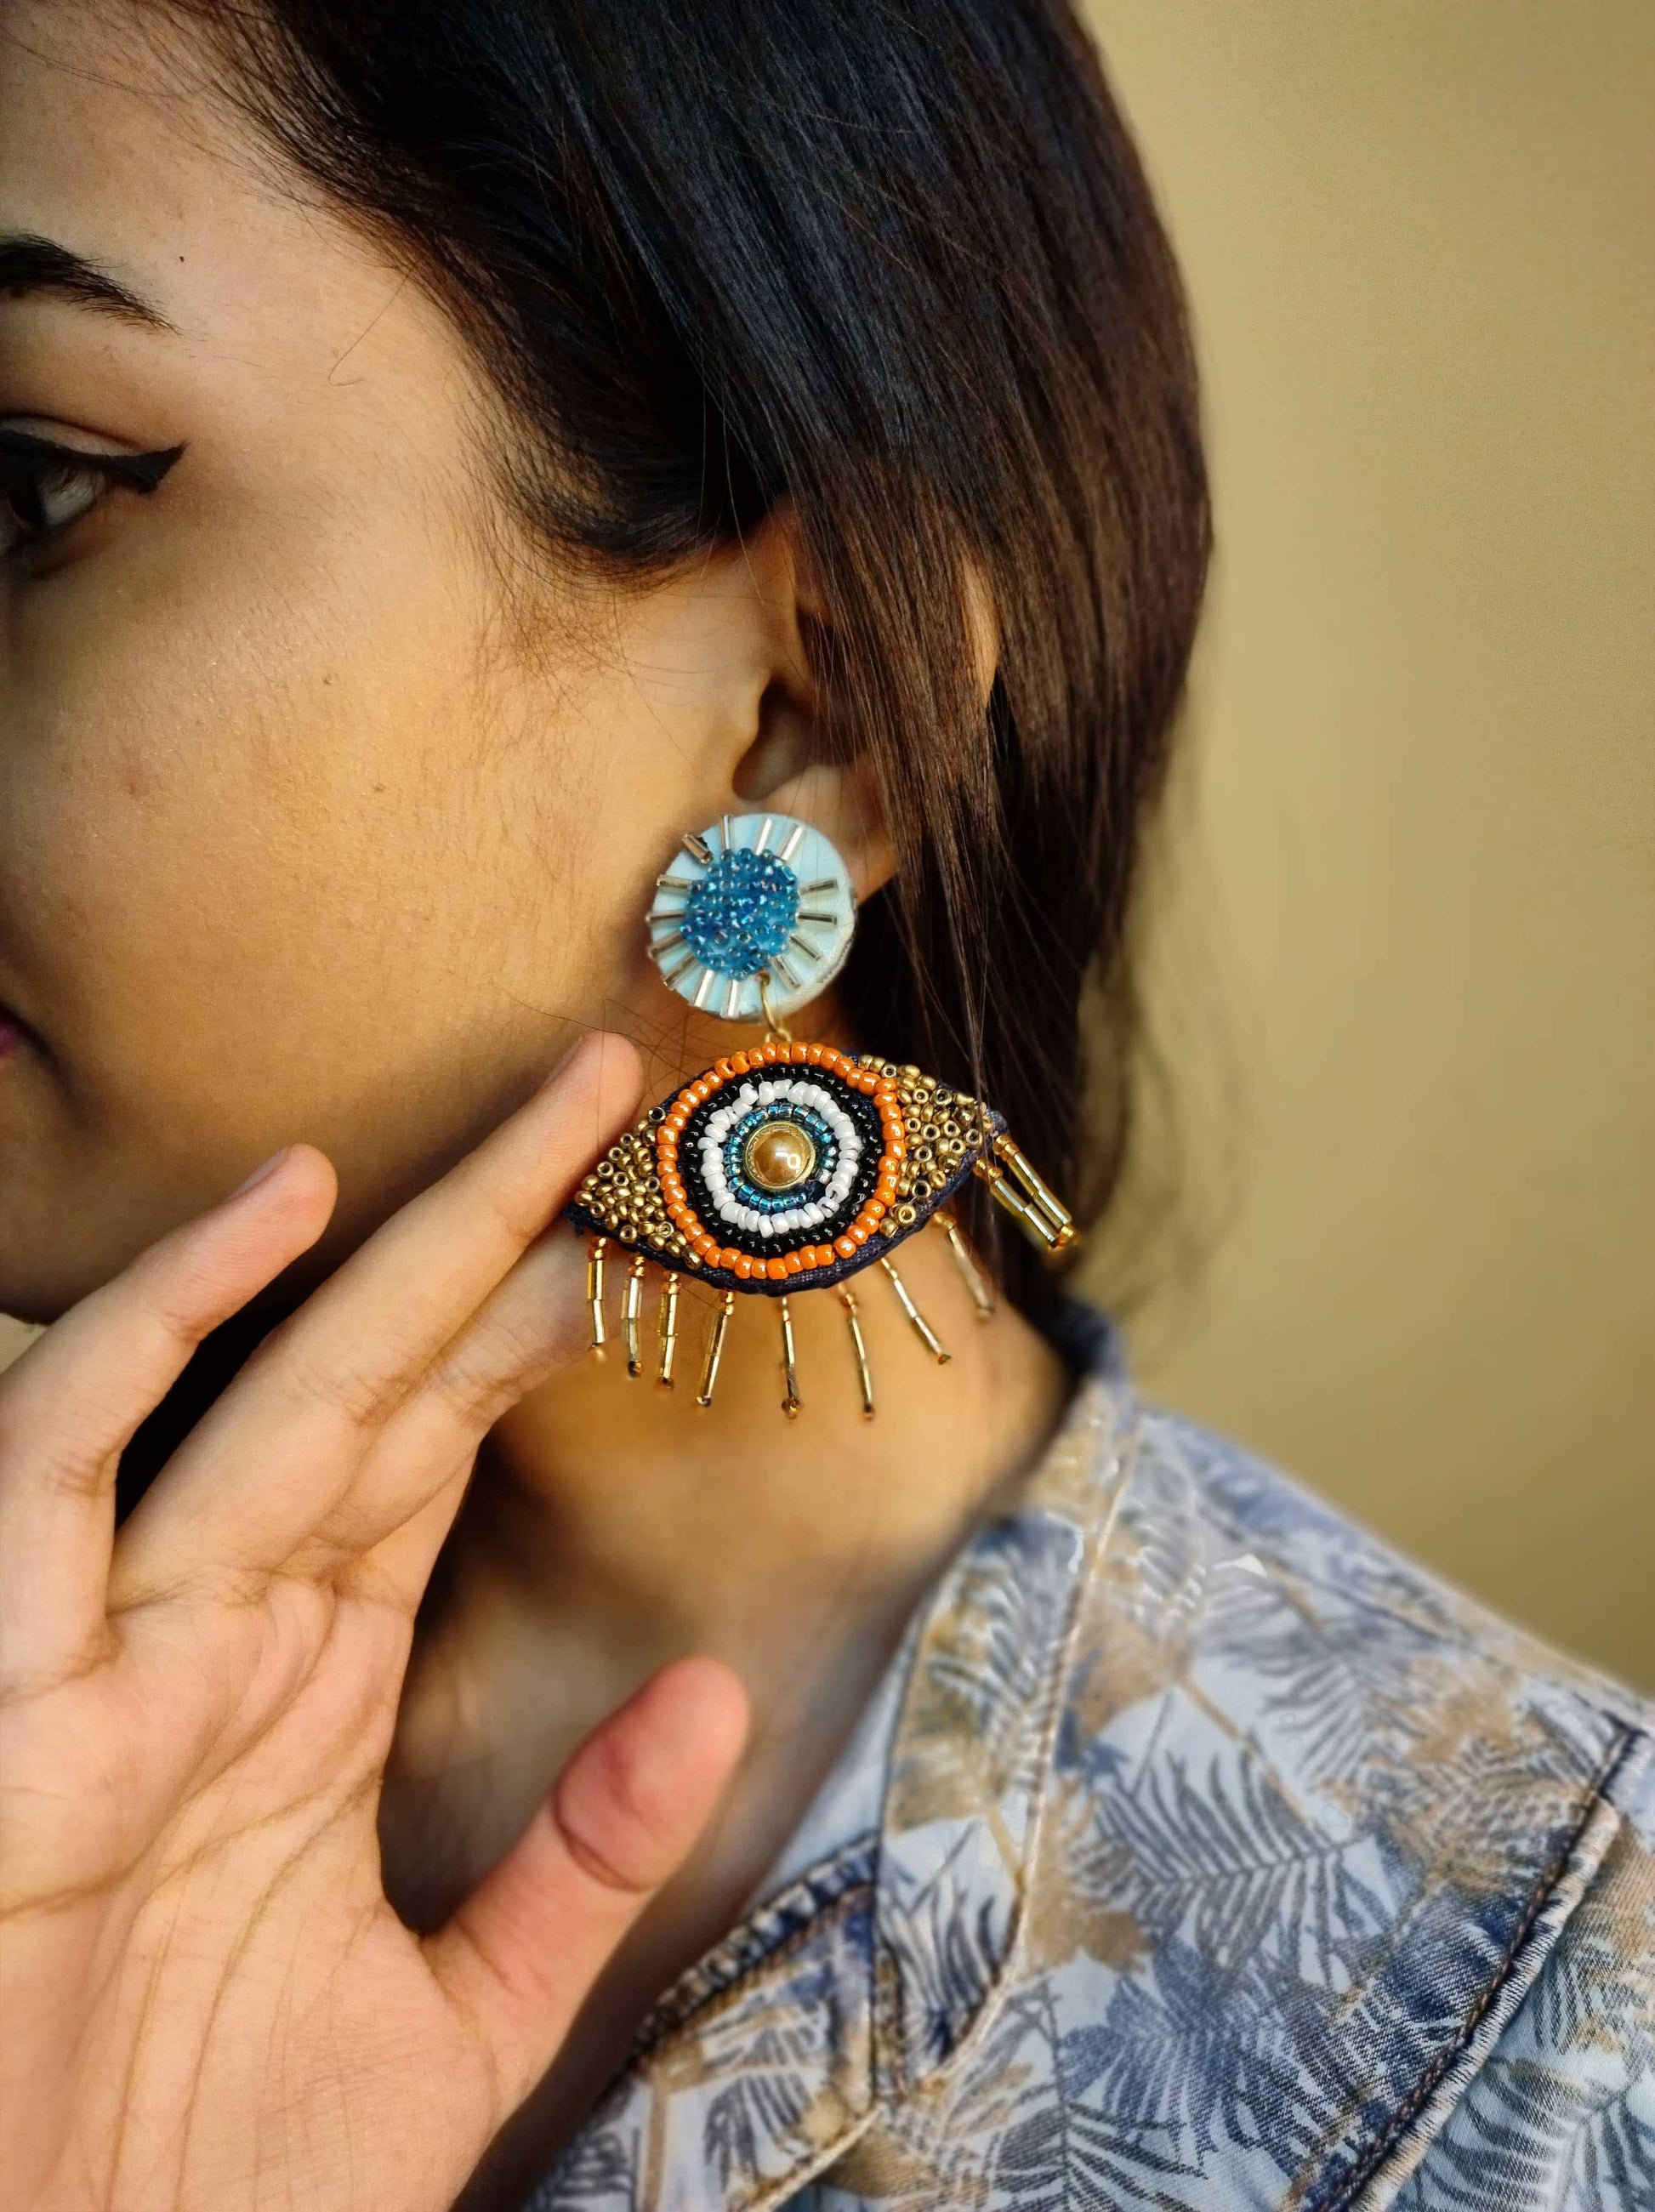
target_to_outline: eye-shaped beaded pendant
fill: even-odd
[[[786,1012],[815,996],[843,966],[855,925],[855,896],[843,860],[822,834],[783,816],[736,816],[692,838],[659,881],[649,918],[651,952],[668,984],[699,1009],[773,1025],[764,1042],[724,1057],[643,1115],[587,1176],[565,1212],[593,1237],[588,1280],[595,1352],[605,1348],[605,1260],[611,1241],[630,1253],[621,1321],[629,1374],[642,1373],[639,1327],[642,1274],[651,1263],[663,1272],[659,1380],[673,1384],[679,1278],[697,1278],[721,1295],[706,1349],[697,1403],[709,1405],[736,1296],[753,1292],[780,1300],[785,1412],[800,1409],[788,1297],[815,1289],[836,1289],[846,1315],[866,1415],[875,1408],[857,1301],[846,1279],[879,1261],[914,1329],[938,1360],[948,1358],[889,1257],[897,1243],[934,1218],[941,1224],[982,1320],[994,1312],[994,1297],[946,1206],[961,1184],[975,1173],[1043,1251],[1056,1251],[1075,1241],[1071,1216],[1033,1170],[993,1109],[911,1066],[793,1039],[781,1025]]]

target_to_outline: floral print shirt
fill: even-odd
[[[1232,1445],[1136,1400],[1098,1323],[1067,1420],[1013,1506],[965,1547],[915,1621],[904,1652],[761,1902],[656,2008],[630,2063],[532,2200],[529,2212],[1266,2212],[1655,2211],[1655,1798],[1650,1709],[1630,1692],[1530,1641]]]

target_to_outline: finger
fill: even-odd
[[[185,1441],[121,1532],[112,1567],[111,1601],[122,1607],[206,1576],[267,1575],[291,1564],[298,1549],[342,1504],[377,1437],[567,1197],[575,1181],[635,1109],[642,1074],[636,1053],[624,1039],[587,1037],[531,1098],[457,1165],[386,1223],[270,1337]],[[403,1514],[419,1510],[429,1468],[410,1467]]]
[[[473,1447],[440,1480],[430,1498],[387,1536],[341,1570],[335,1580],[341,1592],[375,1600],[413,1618],[429,1583],[438,1556],[452,1528],[474,1471],[476,1452]]]
[[[662,1670],[586,1741],[518,1843],[424,1948],[429,1965],[452,2003],[468,2020],[493,2057],[502,2122],[545,2071],[596,1977],[649,1899],[685,1860],[740,1757],[749,1719],[745,1693],[733,1671],[711,1659],[685,1659]]]
[[[374,1444],[348,1494],[296,1555],[301,1571],[318,1577],[339,1571],[346,1561],[368,1554],[382,1595],[395,1589],[410,1606],[417,1605],[449,1524],[431,1516],[427,1503],[458,1465],[469,1465],[484,1434],[521,1397],[587,1352],[589,1338],[584,1248],[573,1231],[559,1223],[536,1242],[445,1352],[411,1401],[395,1413]]]
[[[199,1344],[318,1239],[332,1212],[338,1183],[326,1155],[304,1144],[288,1146],[229,1199],[155,1241],[111,1281],[85,1297],[32,1343],[0,1377],[0,1686],[13,1689],[55,1679],[95,1649],[103,1634],[119,1458],[140,1424],[178,1379]]]

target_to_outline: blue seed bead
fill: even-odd
[[[738,848],[720,853],[707,872],[695,882],[689,893],[680,926],[683,938],[698,961],[721,975],[743,980],[767,968],[785,946],[797,921],[800,900],[798,879],[792,868],[771,854]]]

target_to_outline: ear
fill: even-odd
[[[769,678],[758,702],[756,732],[733,766],[730,792],[745,808],[763,807],[806,821],[829,838],[845,860],[859,902],[891,879],[897,864],[871,756],[866,748],[846,743],[843,728],[831,728],[816,671],[824,661],[824,640],[830,621],[825,600],[802,539],[796,509],[790,500],[779,503],[743,543],[751,581],[765,614],[770,651]],[[985,706],[997,666],[999,640],[986,583],[974,573],[967,580],[967,612],[981,695]]]

